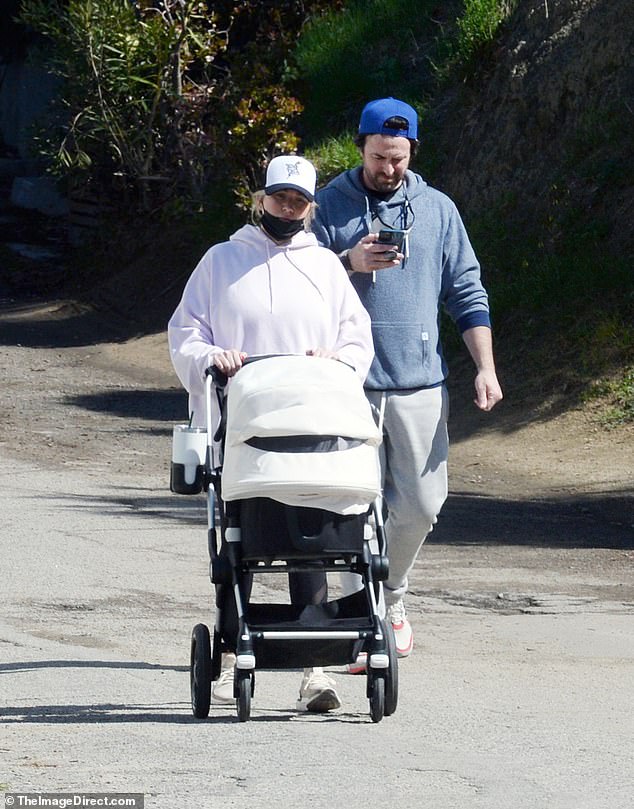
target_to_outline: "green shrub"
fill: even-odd
[[[318,184],[321,188],[331,179],[338,174],[359,164],[360,160],[359,151],[351,134],[347,134],[337,138],[332,137],[306,150],[306,156],[315,164],[318,175]]]
[[[199,200],[208,175],[217,133],[207,124],[209,116],[207,87],[213,87],[213,78],[207,74],[207,66],[225,46],[224,36],[216,30],[214,18],[207,14],[205,4],[196,0],[166,0],[159,6],[146,1],[133,5],[125,0],[23,0],[21,18],[46,38],[39,55],[48,68],[64,80],[55,128],[48,132],[41,147],[56,173],[84,185],[89,181],[103,189],[116,190],[119,198],[128,191],[144,211],[177,193],[191,200]]]
[[[504,0],[464,0],[464,13],[457,19],[457,54],[464,64],[469,63],[478,53],[485,46],[493,41],[500,25],[509,15],[515,3]]]
[[[593,384],[584,395],[584,401],[589,402],[600,400],[604,401],[604,411],[600,420],[607,426],[613,427],[622,424],[634,422],[634,366],[623,369],[621,374],[609,379],[603,379]]]

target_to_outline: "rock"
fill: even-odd
[[[53,179],[48,177],[15,177],[12,186],[10,200],[13,205],[20,207],[38,211],[48,216],[59,217],[68,215],[68,202],[59,192]]]

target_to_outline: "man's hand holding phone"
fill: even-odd
[[[348,259],[353,272],[367,273],[398,266],[405,256],[402,252],[405,232],[401,230],[389,230],[385,229],[377,233],[371,233],[364,237],[352,248],[348,252]]]
[[[376,243],[380,245],[386,245],[387,247],[382,256],[383,260],[395,260],[399,255],[403,258],[403,245],[405,237],[405,231],[397,229],[380,229]]]

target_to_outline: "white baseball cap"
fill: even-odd
[[[283,189],[293,189],[301,193],[311,202],[313,201],[316,187],[316,171],[311,162],[297,155],[284,155],[273,158],[268,165],[266,173],[265,192],[268,196]]]

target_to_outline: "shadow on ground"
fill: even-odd
[[[182,421],[183,413],[187,413],[187,394],[181,389],[160,390],[150,389],[139,390],[105,391],[99,393],[65,397],[64,401],[70,405],[94,412],[107,414],[125,419],[141,419],[151,421],[168,421],[173,422]]]
[[[96,345],[106,342],[122,342],[132,338],[159,332],[164,328],[171,313],[171,307],[155,314],[151,324],[141,309],[125,308],[123,300],[119,307],[115,301],[98,305],[82,303],[70,298],[41,297],[34,293],[4,294],[0,288],[0,345],[21,345],[26,347],[48,349]]]
[[[439,520],[427,543],[460,546],[528,546],[550,548],[593,548],[634,550],[634,498],[631,490],[608,494],[558,497],[552,499],[520,501],[489,498],[458,493],[450,495]],[[204,495],[186,496],[121,487],[112,487],[94,495],[59,495],[52,497],[60,508],[84,512],[87,508],[100,515],[132,514],[142,520],[159,518],[190,526],[200,525],[201,537],[207,529]]]
[[[163,663],[149,663],[141,661],[115,661],[93,660],[41,660],[37,661],[23,661],[7,663],[0,663],[0,675],[7,673],[19,671],[33,671],[38,669],[61,668],[97,668],[114,669],[188,671],[189,667],[161,664]]]
[[[522,501],[491,498],[461,493],[450,494],[437,525],[427,542],[435,544],[469,545],[526,545],[556,548],[591,548],[634,549],[634,490],[625,490],[608,494],[570,496]]]
[[[50,301],[24,297],[18,301],[11,299],[0,300],[0,345],[19,345],[30,348],[49,349],[95,345],[105,342],[117,342],[126,340],[141,333],[139,325],[135,323],[134,318],[126,321],[110,313],[102,312],[66,300]]]

